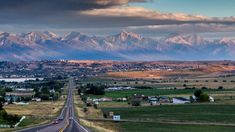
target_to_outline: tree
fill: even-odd
[[[41,97],[42,100],[49,100],[49,96],[50,98],[49,94],[42,94]]]
[[[7,92],[11,92],[14,91],[10,88],[5,88],[5,91]]]
[[[219,86],[218,89],[221,90],[223,89],[223,86]]]
[[[9,103],[9,104],[13,104],[13,98],[11,96]]]
[[[194,93],[195,97],[199,98],[198,97],[202,94],[202,91],[200,90],[196,90]]]
[[[3,104],[4,103],[0,102],[0,110],[3,110]]]
[[[55,92],[53,95],[53,100],[58,100],[60,96],[59,92]]]

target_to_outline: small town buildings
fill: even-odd
[[[110,102],[114,101],[110,98],[104,97],[97,100],[100,102]]]
[[[150,105],[157,105],[158,103],[158,99],[155,97],[151,97],[149,100]]]
[[[6,92],[6,94],[4,98],[5,100],[9,102],[9,101],[13,100],[11,101],[16,102],[18,100],[22,100],[20,99],[28,97],[32,98],[35,93],[33,92],[29,92],[31,91],[27,92],[29,91],[25,92]]]

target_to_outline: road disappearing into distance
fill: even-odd
[[[52,122],[48,124],[38,126],[21,130],[17,132],[89,132],[91,131],[84,127],[79,123],[74,111],[74,101],[73,96],[74,82],[72,78],[69,79],[68,88],[68,94],[67,99],[65,105],[62,110],[60,115]]]

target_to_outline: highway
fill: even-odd
[[[34,127],[21,130],[17,131],[20,132],[89,132],[91,131],[81,125],[78,121],[75,114],[74,109],[74,105],[73,94],[74,84],[73,79],[71,79],[69,80],[68,89],[68,94],[66,102],[64,107],[61,112],[61,114],[57,117],[56,121],[58,121],[59,122],[55,123],[52,122],[48,124],[41,125]]]

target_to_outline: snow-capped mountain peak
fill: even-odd
[[[44,31],[44,35],[45,34],[50,37],[53,38],[57,38],[58,36],[58,35],[52,32],[48,31]]]
[[[192,35],[179,35],[167,37],[165,40],[165,42],[175,44],[181,44],[194,45],[201,44],[205,43],[204,37],[203,39],[202,37],[195,34]]]
[[[124,41],[128,39],[132,39],[141,40],[142,38],[140,35],[132,32],[123,31],[122,33],[121,31],[121,33],[117,35],[122,41]]]

